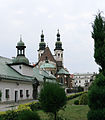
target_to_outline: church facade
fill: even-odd
[[[64,86],[71,88],[72,86],[70,75],[69,71],[65,68],[64,69],[63,60],[63,53],[64,49],[62,47],[62,43],[60,39],[60,34],[58,29],[57,38],[57,40],[55,44],[54,54],[54,56],[51,52],[49,47],[47,46],[46,45],[45,40],[44,42],[44,37],[43,30],[41,36],[41,40],[39,44],[38,55],[38,61],[36,65],[40,70],[44,70],[48,72],[56,77],[58,82],[62,85],[66,85]]]

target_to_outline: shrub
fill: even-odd
[[[89,100],[88,104],[91,110],[90,111],[88,114],[88,120],[94,120],[92,119],[96,120],[95,119],[97,116],[97,120],[105,120],[105,76],[101,73],[98,75],[97,76],[88,93],[88,96]],[[98,119],[100,115],[102,116],[100,117],[102,118]]]
[[[58,84],[54,83],[45,83],[42,89],[41,88],[40,97],[39,99],[42,107],[45,112],[53,113],[55,116],[55,120],[56,120],[56,114],[59,109],[63,107],[66,103],[66,95],[64,89],[59,86]]]
[[[81,92],[77,93],[70,95],[67,96],[67,100],[69,100],[77,97],[85,93],[88,93],[86,92]]]
[[[18,114],[19,113],[12,110],[8,110],[10,111],[6,111],[6,113],[2,115],[2,119],[5,120],[19,120],[17,118]]]
[[[79,104],[82,105],[87,105],[88,103],[88,94],[86,93],[80,96]]]
[[[78,92],[80,92],[84,91],[84,88],[80,86],[78,88]]]
[[[91,120],[105,120],[105,109],[100,110],[102,109],[99,109],[95,110],[90,110],[88,113],[88,119]]]
[[[36,112],[35,111],[33,112],[34,111],[25,110],[23,111],[20,113],[19,112],[18,119],[19,120],[40,120],[40,118]]]
[[[29,106],[32,111],[36,110],[40,110],[41,109],[41,105],[40,102],[35,103],[37,102],[32,102]]]
[[[18,106],[18,109],[16,109],[17,112],[25,110],[29,110],[28,111],[30,110],[31,112],[31,107],[30,109],[29,105],[26,105],[22,104]]]
[[[79,105],[79,100],[75,100],[74,103],[75,105]]]

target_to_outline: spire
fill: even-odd
[[[44,41],[44,36],[43,31],[42,29],[41,38],[41,42],[39,44],[39,50],[44,50],[46,46],[46,43]]]
[[[62,42],[60,41],[60,37],[59,28],[57,31],[57,40],[55,44],[55,48],[54,51],[57,50],[63,50],[62,47]]]
[[[57,41],[60,41],[60,36],[59,29],[56,31],[58,31],[57,36]]]
[[[42,31],[41,38],[41,42],[44,42],[44,38],[43,29]]]
[[[22,41],[22,34],[20,34],[20,41]]]

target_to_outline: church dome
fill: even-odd
[[[55,66],[53,64],[49,63],[45,63],[41,65],[40,68],[43,69],[51,68],[52,69],[53,68],[54,70]]]
[[[24,42],[21,40],[17,43],[17,46],[25,46]]]
[[[13,63],[22,63],[29,64],[29,60],[24,56],[17,56],[17,57],[13,59]]]

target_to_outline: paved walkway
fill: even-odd
[[[4,111],[16,109],[18,105],[28,103],[35,101],[38,101],[36,100],[30,100],[26,101],[20,101],[17,103],[0,103],[0,111]]]

